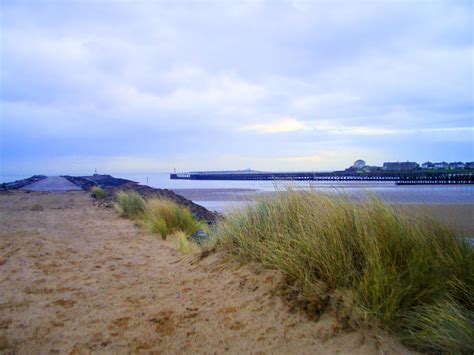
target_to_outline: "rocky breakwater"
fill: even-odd
[[[103,203],[107,206],[111,206],[115,200],[117,192],[122,191],[132,191],[136,192],[145,198],[164,198],[175,202],[180,205],[188,208],[196,218],[204,221],[209,224],[213,224],[222,217],[219,213],[210,211],[186,198],[167,189],[152,188],[152,187],[145,185],[141,185],[136,182],[126,179],[116,178],[110,175],[97,175],[76,177],[72,176],[62,176],[85,190],[90,190],[93,186],[97,186],[107,191],[108,196]]]
[[[20,189],[35,182],[45,179],[48,176],[40,175],[35,175],[33,176],[25,179],[17,180],[13,182],[4,183],[0,184],[0,191],[4,191]]]
[[[95,174],[91,176],[67,176],[69,175],[62,176],[71,182],[85,190],[90,190],[93,186],[97,186],[103,189],[107,190],[127,184],[131,183],[138,184],[130,180],[120,178],[116,178],[110,175],[105,175]]]

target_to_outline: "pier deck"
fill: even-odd
[[[365,173],[359,173],[340,171],[342,172],[274,172],[230,173],[209,173],[205,172],[199,173],[180,173],[170,174],[170,179],[199,180],[266,180],[315,181],[392,181],[397,184],[402,185],[425,184],[474,184],[474,172],[470,171],[461,173],[457,172],[450,173],[444,172],[418,172],[414,171],[404,172],[387,172]]]

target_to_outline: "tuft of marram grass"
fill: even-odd
[[[96,198],[98,200],[102,200],[106,198],[107,198],[108,194],[105,190],[97,186],[93,186],[91,190],[92,193],[95,199]]]
[[[147,200],[143,199],[137,192],[122,192],[117,193],[117,202],[115,206],[121,216],[134,220],[138,225],[152,233],[156,233],[161,235],[162,239],[166,239],[169,235],[180,232],[190,235],[200,229],[206,229],[206,225],[195,219],[189,209],[181,206],[170,200],[158,198],[154,198]]]
[[[185,253],[189,253],[191,250],[191,243],[189,242],[185,233],[181,231],[175,233],[176,243],[176,249],[178,252]]]
[[[167,236],[179,231],[183,232],[190,235],[196,231],[205,227],[202,223],[196,220],[188,209],[180,206],[171,200],[155,198],[147,201],[141,222],[139,223],[142,225],[148,230],[153,233],[159,233],[164,240]]]
[[[136,219],[142,216],[145,210],[146,204],[144,199],[138,193],[134,192],[129,192],[121,191],[117,193],[117,202],[115,205],[116,210],[122,217],[132,219]]]
[[[398,213],[375,197],[356,203],[340,195],[328,195],[310,191],[296,191],[289,189],[272,197],[262,198],[254,205],[233,213],[218,225],[214,236],[215,248],[232,254],[243,261],[257,261],[268,267],[280,270],[292,284],[297,286],[307,301],[322,304],[323,289],[350,289],[359,308],[377,320],[383,326],[401,334],[415,334],[420,327],[406,321],[419,314],[443,314],[430,311],[431,307],[448,307],[441,300],[451,299],[464,318],[471,319],[474,309],[474,251],[465,240],[439,222],[427,217],[410,218]],[[451,326],[450,334],[462,345],[464,337],[462,322],[449,322]],[[422,350],[430,349],[428,337],[411,336],[411,344]],[[452,341],[443,342],[442,330],[438,330],[439,347],[450,349]],[[445,309],[446,314],[457,314]],[[435,326],[429,331],[438,332]]]
[[[433,353],[474,354],[474,313],[466,309],[458,302],[448,299],[421,307],[407,317],[408,326],[403,337],[407,343],[416,346],[420,344],[424,344],[423,350]]]

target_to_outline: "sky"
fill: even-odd
[[[474,100],[473,1],[286,1],[282,0],[236,1],[118,1],[0,0],[0,174],[91,174],[96,167],[102,173],[245,169],[281,171],[344,169],[360,158],[372,165],[380,165],[385,161],[474,161]]]

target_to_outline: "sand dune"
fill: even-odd
[[[87,192],[49,193],[30,193],[20,191],[0,195],[0,281],[0,351],[7,353],[133,353],[344,353],[406,353],[406,349],[395,340],[382,332],[365,330],[341,331],[334,313],[328,312],[317,322],[294,310],[275,292],[280,279],[277,273],[250,266],[242,267],[221,260],[215,255],[199,260],[194,256],[178,254],[173,247],[173,241],[163,241],[138,229],[130,221],[119,218],[113,210],[95,207]]]

